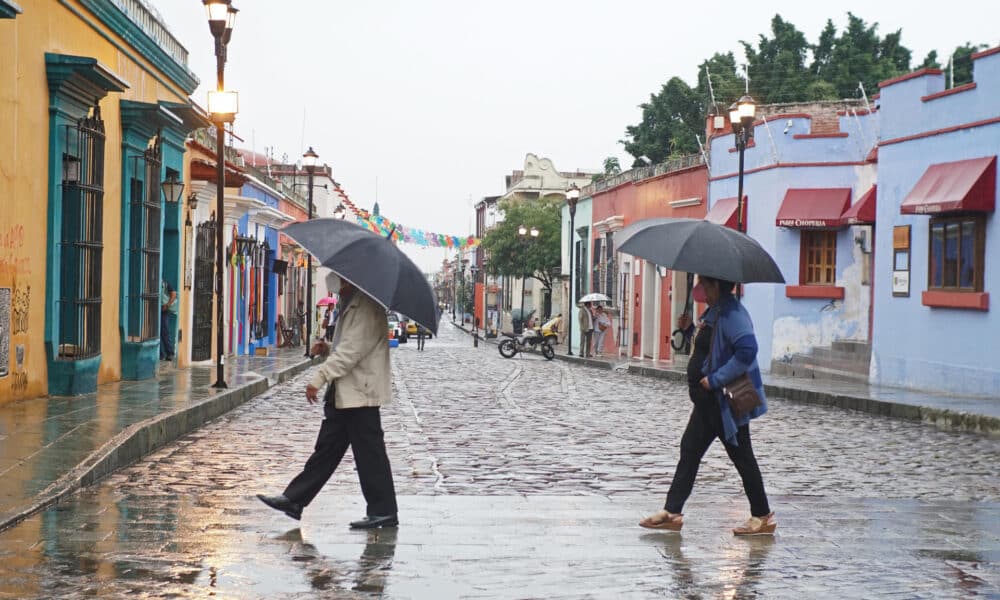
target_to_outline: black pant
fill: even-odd
[[[417,341],[418,345],[417,348],[422,351],[424,349],[425,341],[425,336],[422,331],[418,331],[417,336]]]
[[[680,513],[693,488],[702,457],[717,437],[721,440],[730,459],[736,467],[742,479],[744,490],[749,500],[752,516],[762,517],[770,513],[769,507],[759,467],[753,452],[748,424],[740,427],[737,432],[738,446],[732,446],[724,442],[720,410],[715,402],[714,395],[701,392],[702,398],[697,398],[681,441],[681,455],[665,502],[665,510],[672,513]],[[693,398],[699,392],[692,389]]]
[[[325,418],[320,429],[314,451],[306,463],[302,472],[291,481],[284,492],[285,497],[302,506],[307,506],[320,491],[335,471],[349,445],[352,449],[363,495],[367,503],[367,516],[388,516],[398,513],[391,469],[384,442],[384,437],[378,407],[336,409],[331,397],[324,407]]]

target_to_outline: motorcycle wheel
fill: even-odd
[[[547,343],[543,343],[541,346],[541,352],[544,357],[548,360],[552,360],[555,356],[555,351],[552,346]]]
[[[517,350],[514,341],[510,339],[506,339],[499,344],[499,351],[502,356],[506,358],[513,358],[517,354]]]

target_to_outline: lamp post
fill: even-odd
[[[744,174],[744,159],[745,151],[749,143],[753,138],[753,125],[755,117],[755,101],[748,95],[744,95],[730,107],[730,120],[735,139],[735,144],[738,151],[738,183],[737,206],[737,231],[745,233],[744,213],[745,209],[743,186]],[[741,297],[741,288],[737,286],[736,294],[737,298]]]
[[[744,175],[744,154],[749,143],[753,138],[753,125],[755,117],[755,101],[748,95],[744,95],[730,107],[730,120],[735,139],[735,145],[739,153],[737,209],[737,230],[744,233],[744,223],[743,219],[744,209],[743,181]]]
[[[224,256],[224,199],[225,177],[225,123],[232,123],[238,110],[238,95],[232,91],[225,91],[224,78],[224,70],[227,57],[226,49],[231,37],[237,11],[232,5],[232,0],[202,0],[207,10],[210,31],[215,41],[215,53],[217,61],[217,90],[208,94],[208,109],[214,122],[216,131],[217,194],[216,219],[216,258],[215,262],[217,322],[216,381],[212,387],[217,388],[227,388],[224,369],[224,286],[223,282]]]
[[[312,269],[311,254],[307,254],[307,261],[306,318],[306,324],[305,357],[310,357],[311,330],[311,317],[313,308],[312,299]],[[307,150],[303,155],[303,163],[308,175],[308,213],[307,220],[311,220],[313,216],[313,186],[314,174],[318,156],[311,146]]]
[[[478,280],[478,275],[479,269],[475,264],[470,267],[470,274],[472,286],[473,314],[473,335],[474,347],[478,347],[478,320],[475,314],[475,286]],[[485,305],[484,307],[484,313],[485,311]]]
[[[575,246],[574,239],[576,206],[580,195],[580,190],[576,184],[572,183],[566,191],[566,198],[570,217],[569,238],[569,303],[567,315],[567,345],[568,347],[567,356],[573,356],[572,347],[572,326],[573,320],[572,309],[575,305],[574,301],[575,291],[574,269],[575,257]]]
[[[520,319],[523,331],[526,320],[524,312],[524,305],[525,285],[527,274],[527,243],[532,238],[537,238],[539,235],[539,230],[532,226],[530,230],[524,225],[520,225],[517,232],[525,247],[524,252],[525,257],[524,262],[524,267],[522,270],[522,283],[520,309]]]
[[[451,285],[452,307],[452,318],[453,324],[456,320],[457,290],[457,283],[458,257],[456,256],[451,268],[451,275],[450,279]]]

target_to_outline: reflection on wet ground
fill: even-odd
[[[635,526],[642,514],[656,509],[647,497],[547,496],[402,496],[400,528],[368,532],[350,531],[345,524],[365,511],[358,497],[322,493],[299,524],[271,510],[249,496],[229,492],[160,496],[153,490],[117,490],[98,485],[0,535],[0,598],[121,597],[135,593],[156,597],[290,598],[345,597],[439,598],[454,597],[580,597],[791,598],[829,597],[858,598],[882,595],[895,597],[988,598],[1000,595],[1000,504],[830,500],[812,497],[774,497],[780,511],[777,537],[734,538],[728,529],[745,518],[742,500],[690,502],[683,533],[648,532]]]
[[[0,406],[0,523],[33,500],[36,495],[73,469],[115,436],[133,424],[198,403],[218,393],[210,387],[215,377],[214,367],[200,366],[187,369],[175,369],[162,362],[159,378],[140,381],[124,381],[100,386],[96,393],[78,397],[37,398]],[[227,360],[227,376],[231,389],[265,378],[273,378],[276,372],[303,361],[300,350],[282,350],[271,357],[243,356]]]

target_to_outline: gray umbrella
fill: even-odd
[[[308,251],[325,267],[330,269],[365,293],[388,310],[399,311],[436,334],[438,321],[435,296],[427,280],[420,270],[394,243],[351,222],[330,218],[322,218],[291,224],[280,230]]]
[[[654,218],[633,223],[616,234],[615,239],[619,251],[636,256],[669,269],[688,272],[739,283],[762,282],[784,283],[784,278],[772,257],[752,238],[735,230],[700,219],[682,218]]]

